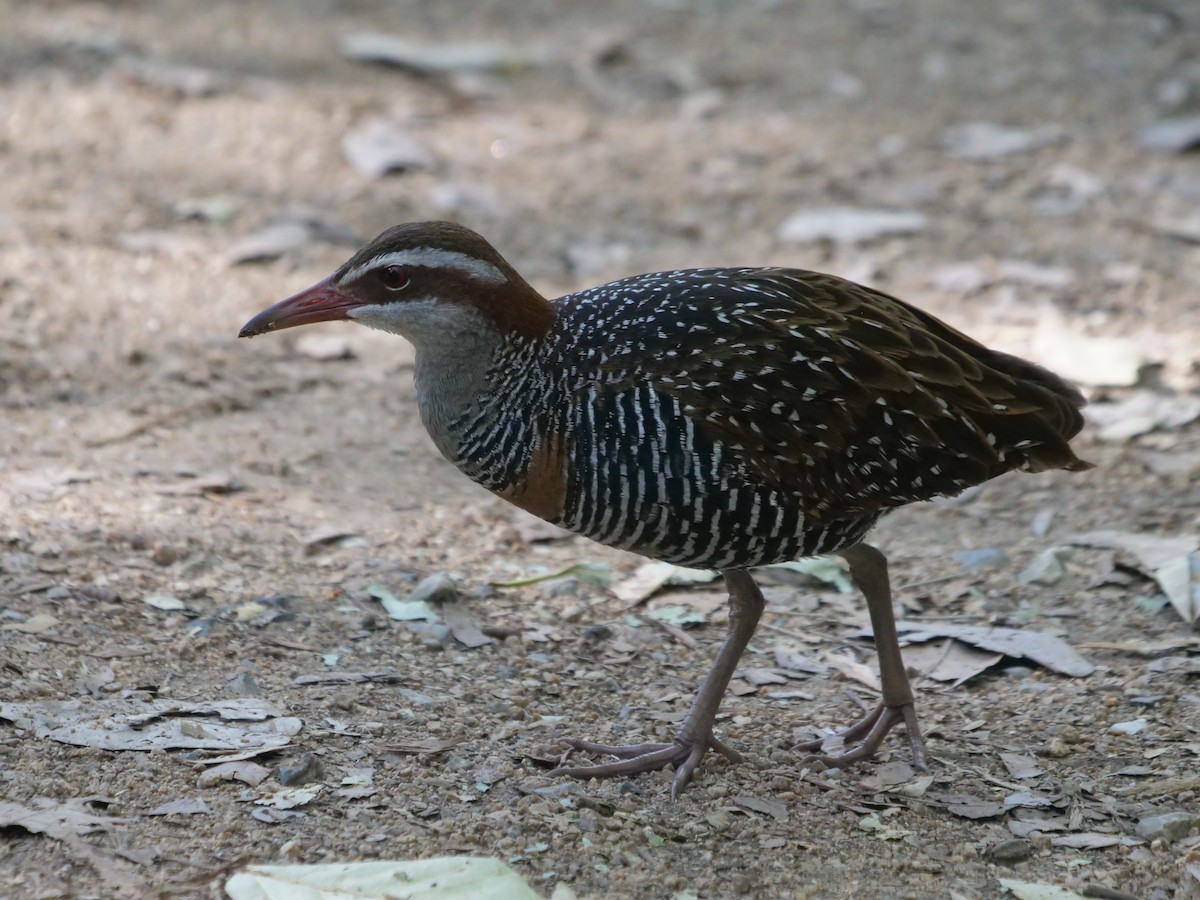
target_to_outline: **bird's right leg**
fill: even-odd
[[[730,595],[730,612],[727,636],[710,671],[672,742],[614,746],[594,743],[572,738],[562,738],[563,743],[576,750],[619,757],[620,761],[577,767],[563,767],[550,772],[576,778],[600,778],[624,776],[662,769],[669,765],[675,766],[675,776],[672,783],[672,798],[685,788],[707,750],[711,748],[735,762],[741,761],[742,756],[712,735],[714,722],[730,680],[762,614],[764,603],[763,595],[747,571],[739,569],[723,572]]]
[[[894,616],[886,557],[872,545],[862,543],[839,552],[848,562],[852,578],[866,599],[879,661],[882,695],[879,705],[867,716],[835,735],[841,738],[848,749],[841,753],[818,756],[826,763],[839,766],[860,761],[874,756],[889,731],[898,724],[905,724],[914,765],[918,770],[926,770],[924,743],[916,717],[913,694],[902,658]],[[796,749],[814,752],[820,751],[823,739],[799,744]]]

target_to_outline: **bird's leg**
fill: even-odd
[[[677,767],[671,788],[673,798],[687,786],[706,751],[711,748],[735,762],[741,762],[742,756],[712,735],[713,725],[728,685],[740,659],[754,632],[764,607],[763,596],[747,570],[740,569],[723,571],[730,598],[728,633],[715,661],[680,728],[670,744],[653,743],[619,746],[604,745],[566,737],[562,741],[574,749],[592,753],[608,754],[621,758],[618,762],[556,769],[552,773],[583,779],[625,776],[662,769],[669,765]]]
[[[870,714],[836,735],[852,746],[843,753],[820,756],[823,761],[838,766],[870,758],[875,754],[887,733],[897,724],[903,723],[906,729],[914,764],[917,769],[925,771],[924,744],[916,717],[913,694],[902,659],[893,610],[886,558],[878,549],[864,542],[839,552],[849,563],[851,577],[865,596],[872,625],[880,668],[882,698],[879,704]],[[816,740],[798,745],[797,750],[819,751],[824,741]]]

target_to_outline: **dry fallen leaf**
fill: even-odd
[[[113,700],[77,700],[0,704],[0,717],[34,733],[37,737],[74,745],[110,750],[197,749],[246,751],[285,747],[302,726],[302,720],[284,716],[281,709],[256,697],[207,702]]]
[[[770,816],[780,823],[787,823],[789,816],[787,805],[783,801],[770,798],[759,798],[742,795],[733,798],[733,802],[740,808]]]
[[[1072,534],[1064,539],[1065,543],[1122,551],[1137,559],[1141,568],[1157,582],[1170,602],[1186,623],[1193,624],[1200,615],[1200,551],[1200,539],[1194,536],[1159,536],[1109,530]]]
[[[486,636],[460,603],[451,602],[441,604],[440,609],[443,621],[450,627],[452,635],[458,642],[471,649],[477,648],[493,642],[492,638]]]
[[[383,900],[387,898],[423,898],[427,900],[538,900],[539,896],[518,874],[500,861],[488,858],[441,857],[411,861],[344,862],[318,865],[252,865],[238,871],[225,882],[225,891],[232,900],[267,900],[271,898],[360,898],[364,900]]]
[[[1001,886],[1011,893],[1019,900],[1085,900],[1085,896],[1069,889],[1054,885],[1050,885],[1000,878],[999,882]]]
[[[667,584],[691,584],[711,582],[719,577],[717,573],[709,570],[688,569],[663,562],[651,562],[639,566],[632,576],[617,583],[610,588],[612,594],[618,599],[631,606],[635,606],[643,602]]]
[[[19,827],[31,833],[42,834],[61,840],[125,825],[129,820],[121,818],[96,815],[80,808],[70,801],[62,802],[46,798],[34,798],[29,806],[0,800],[0,828]]]
[[[269,795],[259,798],[254,801],[256,805],[267,806],[280,810],[294,809],[295,807],[307,805],[317,798],[324,789],[324,784],[311,784],[300,787],[283,788]]]
[[[904,665],[920,672],[922,677],[938,681],[951,683],[955,687],[997,665],[1005,656],[1001,653],[983,651],[955,640],[947,639],[942,642],[910,645],[903,650]]]
[[[0,627],[0,631],[12,631],[32,635],[46,634],[60,624],[58,619],[51,615],[42,613],[32,615],[23,621],[8,623]]]
[[[901,622],[897,623],[897,629],[905,640],[916,643],[941,638],[950,637],[986,650],[1012,657],[1029,659],[1055,671],[1074,677],[1087,677],[1096,668],[1060,638],[1046,633],[1030,630],[999,627],[964,626],[940,622]],[[863,633],[870,635],[870,628]]]
[[[1035,777],[1043,772],[1033,757],[1025,755],[1006,753],[1001,753],[1000,757],[1011,778],[1022,780]]]
[[[145,814],[151,816],[209,814],[211,810],[202,798],[181,798],[162,804]]]

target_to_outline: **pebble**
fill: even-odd
[[[581,833],[597,833],[600,829],[600,824],[599,817],[595,810],[588,808],[579,809],[578,820],[578,826]]]
[[[323,766],[318,758],[314,754],[308,753],[291,763],[281,765],[277,771],[277,777],[280,784],[284,786],[293,786],[322,780],[324,776]]]
[[[961,159],[987,159],[1026,152],[1052,143],[1058,136],[1050,129],[1041,129],[1034,131],[1004,127],[991,122],[973,122],[946,128],[941,137],[941,143],[951,154]]]
[[[453,602],[459,599],[459,591],[452,578],[444,573],[437,573],[424,579],[418,584],[407,598],[408,602],[446,603]]]
[[[1032,858],[1034,851],[1034,847],[1029,841],[1017,838],[1002,841],[991,847],[988,853],[988,857],[995,862],[1005,864],[1017,863]]]
[[[1200,828],[1200,814],[1180,811],[1158,814],[1141,819],[1136,826],[1138,835],[1148,841],[1161,840],[1170,843],[1186,838],[1193,829]]]
[[[572,577],[566,577],[564,578],[554,579],[544,584],[543,589],[548,596],[553,597],[577,597],[580,593],[581,586],[579,579]]]
[[[247,673],[239,673],[230,682],[230,691],[234,697],[241,697],[254,698],[263,696],[262,689],[251,675]]]
[[[419,638],[422,647],[429,650],[444,650],[453,639],[452,629],[443,623],[410,622],[407,627]]]
[[[1138,135],[1138,142],[1143,148],[1176,153],[1182,153],[1200,147],[1200,116],[1191,116],[1161,120],[1143,128]]]
[[[953,555],[954,560],[970,570],[975,570],[989,568],[998,568],[1009,564],[1009,559],[999,548],[981,548],[960,552]]]
[[[1052,547],[1045,550],[1026,568],[1017,575],[1018,582],[1025,584],[1036,584],[1050,586],[1057,584],[1067,574],[1061,560],[1059,548]]]
[[[719,833],[723,833],[729,829],[732,824],[728,815],[720,810],[707,816],[706,820],[712,829]]]
[[[432,153],[411,134],[404,130],[399,124],[383,118],[373,118],[342,137],[342,150],[346,159],[355,170],[366,177],[379,178],[390,173],[429,168],[434,163]]]
[[[841,244],[858,244],[883,237],[912,234],[923,230],[927,224],[927,216],[916,211],[827,207],[800,210],[788,217],[779,227],[778,236],[783,242],[808,243],[826,240]]]
[[[1061,738],[1055,737],[1048,744],[1046,750],[1047,755],[1053,758],[1064,758],[1070,755],[1072,751],[1066,742]]]

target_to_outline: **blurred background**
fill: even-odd
[[[623,849],[596,863],[531,796],[498,787],[486,805],[468,806],[443,756],[417,763],[362,740],[411,727],[412,700],[356,688],[298,689],[290,679],[340,654],[342,667],[401,667],[443,711],[418,710],[421,733],[502,732],[517,702],[601,732],[638,690],[670,722],[721,633],[703,628],[701,648],[621,631],[620,693],[562,689],[562,704],[540,690],[568,666],[588,625],[620,621],[625,607],[589,584],[501,593],[471,611],[527,637],[443,656],[376,614],[366,586],[381,579],[395,592],[433,572],[483,591],[489,579],[596,558],[627,575],[639,561],[580,541],[550,541],[456,474],[433,450],[416,417],[408,347],[398,338],[331,324],[238,343],[236,331],[257,310],[325,276],[379,230],[407,220],[450,218],[478,230],[547,296],[640,272],[707,265],[782,265],[831,271],[900,296],[987,342],[1042,362],[1081,384],[1093,403],[1080,454],[1102,464],[1093,474],[998,482],[961,505],[903,511],[880,527],[902,584],[955,583],[903,593],[909,610],[1041,626],[1108,646],[1103,680],[1123,718],[1130,684],[1147,693],[1147,657],[1111,646],[1192,640],[1200,460],[1200,5],[1192,0],[531,0],[0,1],[0,598],[2,663],[15,697],[107,696],[150,685],[156,695],[225,695],[242,675],[307,716],[386,725],[355,740],[308,738],[346,766],[365,753],[388,773],[386,809],[332,807],[326,833],[272,831],[217,791],[193,830],[143,824],[133,837],[193,863],[113,862],[133,893],[217,870],[243,851],[259,858],[500,849],[540,877],[579,871],[583,896],[615,891],[599,864],[637,871]],[[872,871],[817,856],[796,876],[804,849],[823,846],[829,818],[772,819],[772,844],[741,815],[688,831],[648,795],[632,805],[614,833],[643,842],[642,828],[685,835],[641,868],[637,890],[659,898],[692,884],[749,893],[819,885],[811,896],[891,896],[914,876],[954,878],[960,897],[996,896],[982,847],[1010,834],[1002,826],[942,817]],[[0,797],[121,795],[132,812],[196,790],[190,771],[157,757],[73,757],[74,750],[0,734]],[[1097,695],[1063,680],[1034,705],[1023,681],[999,679],[947,701],[952,724],[1009,709],[1014,730],[1048,747],[1064,717],[1087,734]],[[1038,582],[1013,576],[1068,533],[1102,528],[1181,541],[1162,558],[1184,562],[1172,594],[1118,566],[1119,541]],[[1147,897],[1189,879],[1183,857],[1113,854],[1074,868]],[[761,768],[719,770],[712,790],[770,790],[834,816],[856,803]],[[814,708],[759,699],[747,692],[733,734],[765,748]],[[0,850],[0,863],[47,873],[40,890],[72,890],[70,851],[26,843]],[[280,643],[222,615],[231,605],[278,594],[295,598]],[[1195,749],[1195,683],[1180,674],[1161,730]],[[861,608],[820,605],[807,626],[811,646],[846,638]],[[1101,735],[1063,779],[1099,778],[1128,747]],[[514,756],[478,740],[455,758],[512,772]],[[1080,844],[1039,857],[1042,877],[1061,875]],[[86,662],[80,648],[111,646],[140,652]],[[708,805],[725,796],[701,786],[682,802]],[[412,825],[417,800],[443,812]],[[1179,772],[1200,750],[1177,749]],[[951,859],[936,848],[978,846]]]

